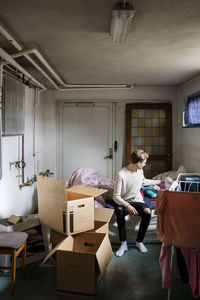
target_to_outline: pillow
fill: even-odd
[[[159,174],[153,177],[152,179],[157,180],[162,180],[166,178],[166,177],[170,177],[172,180],[176,180],[176,179],[178,175],[178,174],[183,173],[187,173],[187,172],[183,165],[181,165],[178,169],[177,171],[169,171],[162,173]]]
[[[176,179],[177,175],[177,171],[171,171],[173,170],[165,172],[164,172],[157,175],[152,178],[154,180],[162,180],[168,177],[169,177],[174,180]]]
[[[177,172],[177,176],[182,173],[187,173],[187,171],[183,165],[182,165],[178,168]]]

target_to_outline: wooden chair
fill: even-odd
[[[10,266],[0,266],[0,270],[11,270],[12,285],[11,294],[13,297],[14,293],[15,284],[16,270],[16,259],[18,256],[22,251],[23,249],[23,272],[25,272],[26,260],[26,245],[27,233],[23,232],[6,232],[0,231],[0,254],[12,255],[12,262]]]

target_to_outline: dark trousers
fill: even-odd
[[[139,242],[143,242],[146,232],[150,222],[151,216],[151,214],[145,213],[144,210],[145,208],[149,208],[145,203],[141,202],[135,202],[133,201],[128,203],[135,208],[137,210],[138,214],[141,218],[139,229],[136,241]],[[122,242],[126,240],[126,224],[125,217],[128,213],[125,207],[121,205],[119,205],[115,203],[114,206],[117,219],[117,223],[118,227],[120,241]]]
[[[185,259],[180,248],[175,248],[176,250],[176,255],[177,253],[176,259],[177,257],[177,263],[180,276],[181,279],[183,283],[188,284],[189,280],[189,274],[188,276],[187,266],[185,260]]]

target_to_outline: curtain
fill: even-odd
[[[186,127],[189,126],[200,126],[200,96],[195,96],[197,97],[190,97],[187,102],[185,110],[185,114],[184,119]]]

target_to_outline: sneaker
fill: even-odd
[[[117,257],[121,257],[124,253],[124,252],[128,251],[128,248],[127,243],[125,240],[123,243],[122,241],[120,248],[116,251],[116,255]]]
[[[147,249],[142,242],[136,242],[136,248],[142,253],[146,253],[148,250]]]

